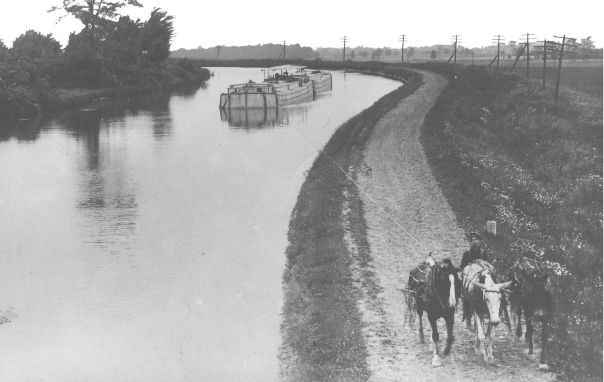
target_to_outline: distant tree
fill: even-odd
[[[415,49],[413,47],[409,47],[411,48],[408,48],[407,53],[407,57],[408,59],[412,57],[415,53]]]
[[[400,51],[397,49],[396,48],[393,52],[394,56],[398,56],[400,55]]]
[[[61,46],[59,42],[52,37],[52,34],[44,35],[33,30],[28,30],[13,41],[13,51],[16,55],[28,58],[29,59],[35,59],[45,57],[53,57],[59,55],[61,52]]]
[[[431,50],[431,59],[435,59],[437,55],[437,54],[436,50]]]
[[[142,30],[141,47],[144,53],[149,60],[156,62],[165,60],[169,57],[171,41],[174,34],[173,20],[173,16],[168,15],[167,12],[159,8],[154,8],[148,21],[146,21]]]
[[[376,58],[378,61],[381,56],[382,56],[383,52],[381,48],[378,48],[378,49],[372,52],[372,59]]]
[[[355,54],[354,50],[351,50],[350,57],[351,60],[353,60],[355,56]]]
[[[364,50],[360,52],[359,55],[363,57],[366,57],[370,54],[366,51]]]
[[[98,29],[105,26],[108,22],[113,21],[119,17],[119,10],[126,5],[130,5],[138,7],[143,7],[137,0],[120,0],[116,1],[98,0],[62,0],[62,6],[54,6],[49,9],[48,12],[62,11],[64,14],[60,16],[57,22],[67,16],[72,16],[84,24],[85,35],[90,39],[90,43],[94,45],[98,39]]]
[[[588,38],[582,39],[581,40],[580,47],[586,49],[594,49],[595,47],[594,41],[591,40],[591,36],[586,37]]]
[[[468,55],[470,52],[469,48],[465,48],[464,53],[466,55]]]
[[[390,49],[384,49],[384,54],[387,56],[391,56],[392,54],[392,50]]]
[[[445,48],[444,50],[443,48],[443,52],[446,56],[447,55],[451,54],[451,49],[447,48]]]
[[[512,40],[511,39],[508,43],[509,46],[513,48],[516,46],[517,42]]]
[[[581,43],[579,44],[579,48],[584,60],[589,60],[589,55],[594,48],[595,50],[595,46],[594,41],[591,40],[591,36],[586,37],[588,38],[582,39],[581,38]]]

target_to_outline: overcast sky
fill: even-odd
[[[461,45],[470,48],[491,45],[494,35],[502,34],[506,43],[510,40],[520,41],[523,34],[531,33],[539,40],[565,35],[579,39],[591,36],[599,49],[604,45],[604,29],[601,25],[602,12],[596,1],[579,0],[565,3],[566,10],[560,11],[557,2],[518,0],[490,2],[473,0],[469,1],[391,1],[381,0],[359,1],[283,1],[223,0],[214,1],[176,0],[139,0],[145,8],[124,7],[121,13],[134,18],[147,19],[153,7],[160,7],[175,17],[174,23],[176,34],[171,49],[204,47],[252,45],[283,42],[313,47],[339,47],[342,36],[349,36],[348,46],[385,47],[400,47],[399,35],[408,35],[406,46],[422,46],[438,44],[449,44],[453,35],[461,35]],[[65,46],[70,32],[81,30],[81,24],[70,16],[55,24],[60,13],[46,13],[51,6],[61,4],[63,0],[8,0],[2,6],[3,19],[0,25],[0,37],[10,48],[14,39],[30,28],[45,34],[50,33]]]

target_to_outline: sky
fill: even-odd
[[[308,0],[301,2],[234,0],[225,1],[159,0],[138,0],[145,8],[128,7],[122,8],[122,14],[145,21],[154,7],[162,8],[174,17],[176,35],[172,42],[172,50],[202,47],[254,45],[272,43],[298,44],[311,47],[342,47],[342,37],[347,36],[347,46],[384,47],[401,47],[400,36],[405,35],[407,39],[405,46],[426,46],[451,44],[453,34],[459,36],[460,45],[471,48],[491,45],[495,35],[502,35],[504,41],[525,41],[527,32],[539,41],[565,35],[579,39],[591,36],[597,48],[604,46],[604,30],[601,26],[601,11],[594,0],[578,0],[567,3],[565,11],[561,12],[559,5],[552,2],[517,0],[502,2],[433,0],[411,2],[378,0],[353,2]],[[57,24],[58,12],[46,13],[53,5],[62,5],[62,0],[11,0],[2,5],[4,19],[0,25],[0,37],[9,48],[18,36],[30,29],[46,34],[50,33],[65,47],[71,32],[81,30],[81,24],[70,15]]]

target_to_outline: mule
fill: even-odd
[[[474,318],[476,338],[475,352],[482,355],[485,362],[493,362],[493,342],[495,329],[499,324],[501,320],[499,315],[502,302],[505,304],[505,298],[502,294],[502,289],[507,287],[512,282],[496,283],[497,277],[494,269],[492,265],[484,260],[478,259],[464,268],[462,272],[462,278],[464,294],[464,299],[467,303]],[[484,331],[485,319],[488,315],[489,321],[486,336]]]
[[[524,310],[526,329],[525,338],[528,343],[528,354],[533,355],[533,319],[542,323],[541,340],[542,349],[539,364],[539,370],[550,370],[546,362],[546,350],[548,338],[549,321],[553,311],[553,297],[549,287],[549,276],[542,265],[534,260],[525,257],[517,262],[511,267],[509,275],[512,282],[510,289],[510,294],[511,310],[516,312],[517,320],[516,336],[520,337],[522,333],[521,315]]]
[[[445,319],[447,331],[447,343],[443,352],[445,356],[449,354],[454,340],[453,329],[455,308],[460,295],[461,287],[461,281],[457,275],[458,269],[454,267],[450,259],[446,259],[441,262],[435,262],[431,257],[426,261],[421,263],[409,273],[408,288],[413,291],[417,313],[419,317],[419,334],[420,342],[424,343],[424,337],[422,320],[423,312],[427,313],[428,320],[432,329],[433,353],[432,365],[441,366],[440,354],[439,335],[436,322],[440,318]]]

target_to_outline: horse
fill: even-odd
[[[462,278],[464,294],[464,299],[470,308],[471,313],[474,317],[476,338],[475,350],[477,354],[482,354],[485,362],[493,362],[492,348],[495,328],[500,322],[499,314],[502,301],[505,306],[505,296],[502,296],[501,290],[508,286],[512,282],[496,283],[497,277],[493,266],[489,263],[481,259],[478,259],[466,266],[462,272]],[[489,315],[489,325],[486,333],[487,337],[487,342],[485,343],[485,334],[483,328],[485,324],[485,317]],[[487,351],[485,352],[486,345]]]
[[[526,328],[525,338],[528,343],[529,349],[528,354],[533,355],[533,327],[532,323],[533,319],[541,322],[542,326],[541,339],[542,347],[539,365],[539,370],[546,371],[550,369],[545,360],[546,356],[546,348],[548,337],[548,330],[549,320],[553,312],[553,297],[549,287],[549,276],[542,265],[534,260],[525,257],[514,264],[511,268],[509,274],[512,283],[510,287],[510,295],[511,309],[517,313],[517,321],[516,336],[520,337],[522,334],[521,316],[524,309]]]
[[[440,317],[445,319],[447,330],[447,343],[443,353],[445,356],[449,354],[454,340],[453,329],[455,308],[461,291],[461,281],[457,275],[458,269],[454,267],[450,259],[446,259],[441,262],[435,262],[430,256],[427,261],[421,263],[409,273],[408,289],[413,291],[417,313],[419,317],[419,332],[420,342],[424,344],[424,337],[422,319],[423,312],[426,311],[432,330],[432,335],[434,355],[432,361],[432,365],[441,366],[439,342],[439,335],[436,322]]]

